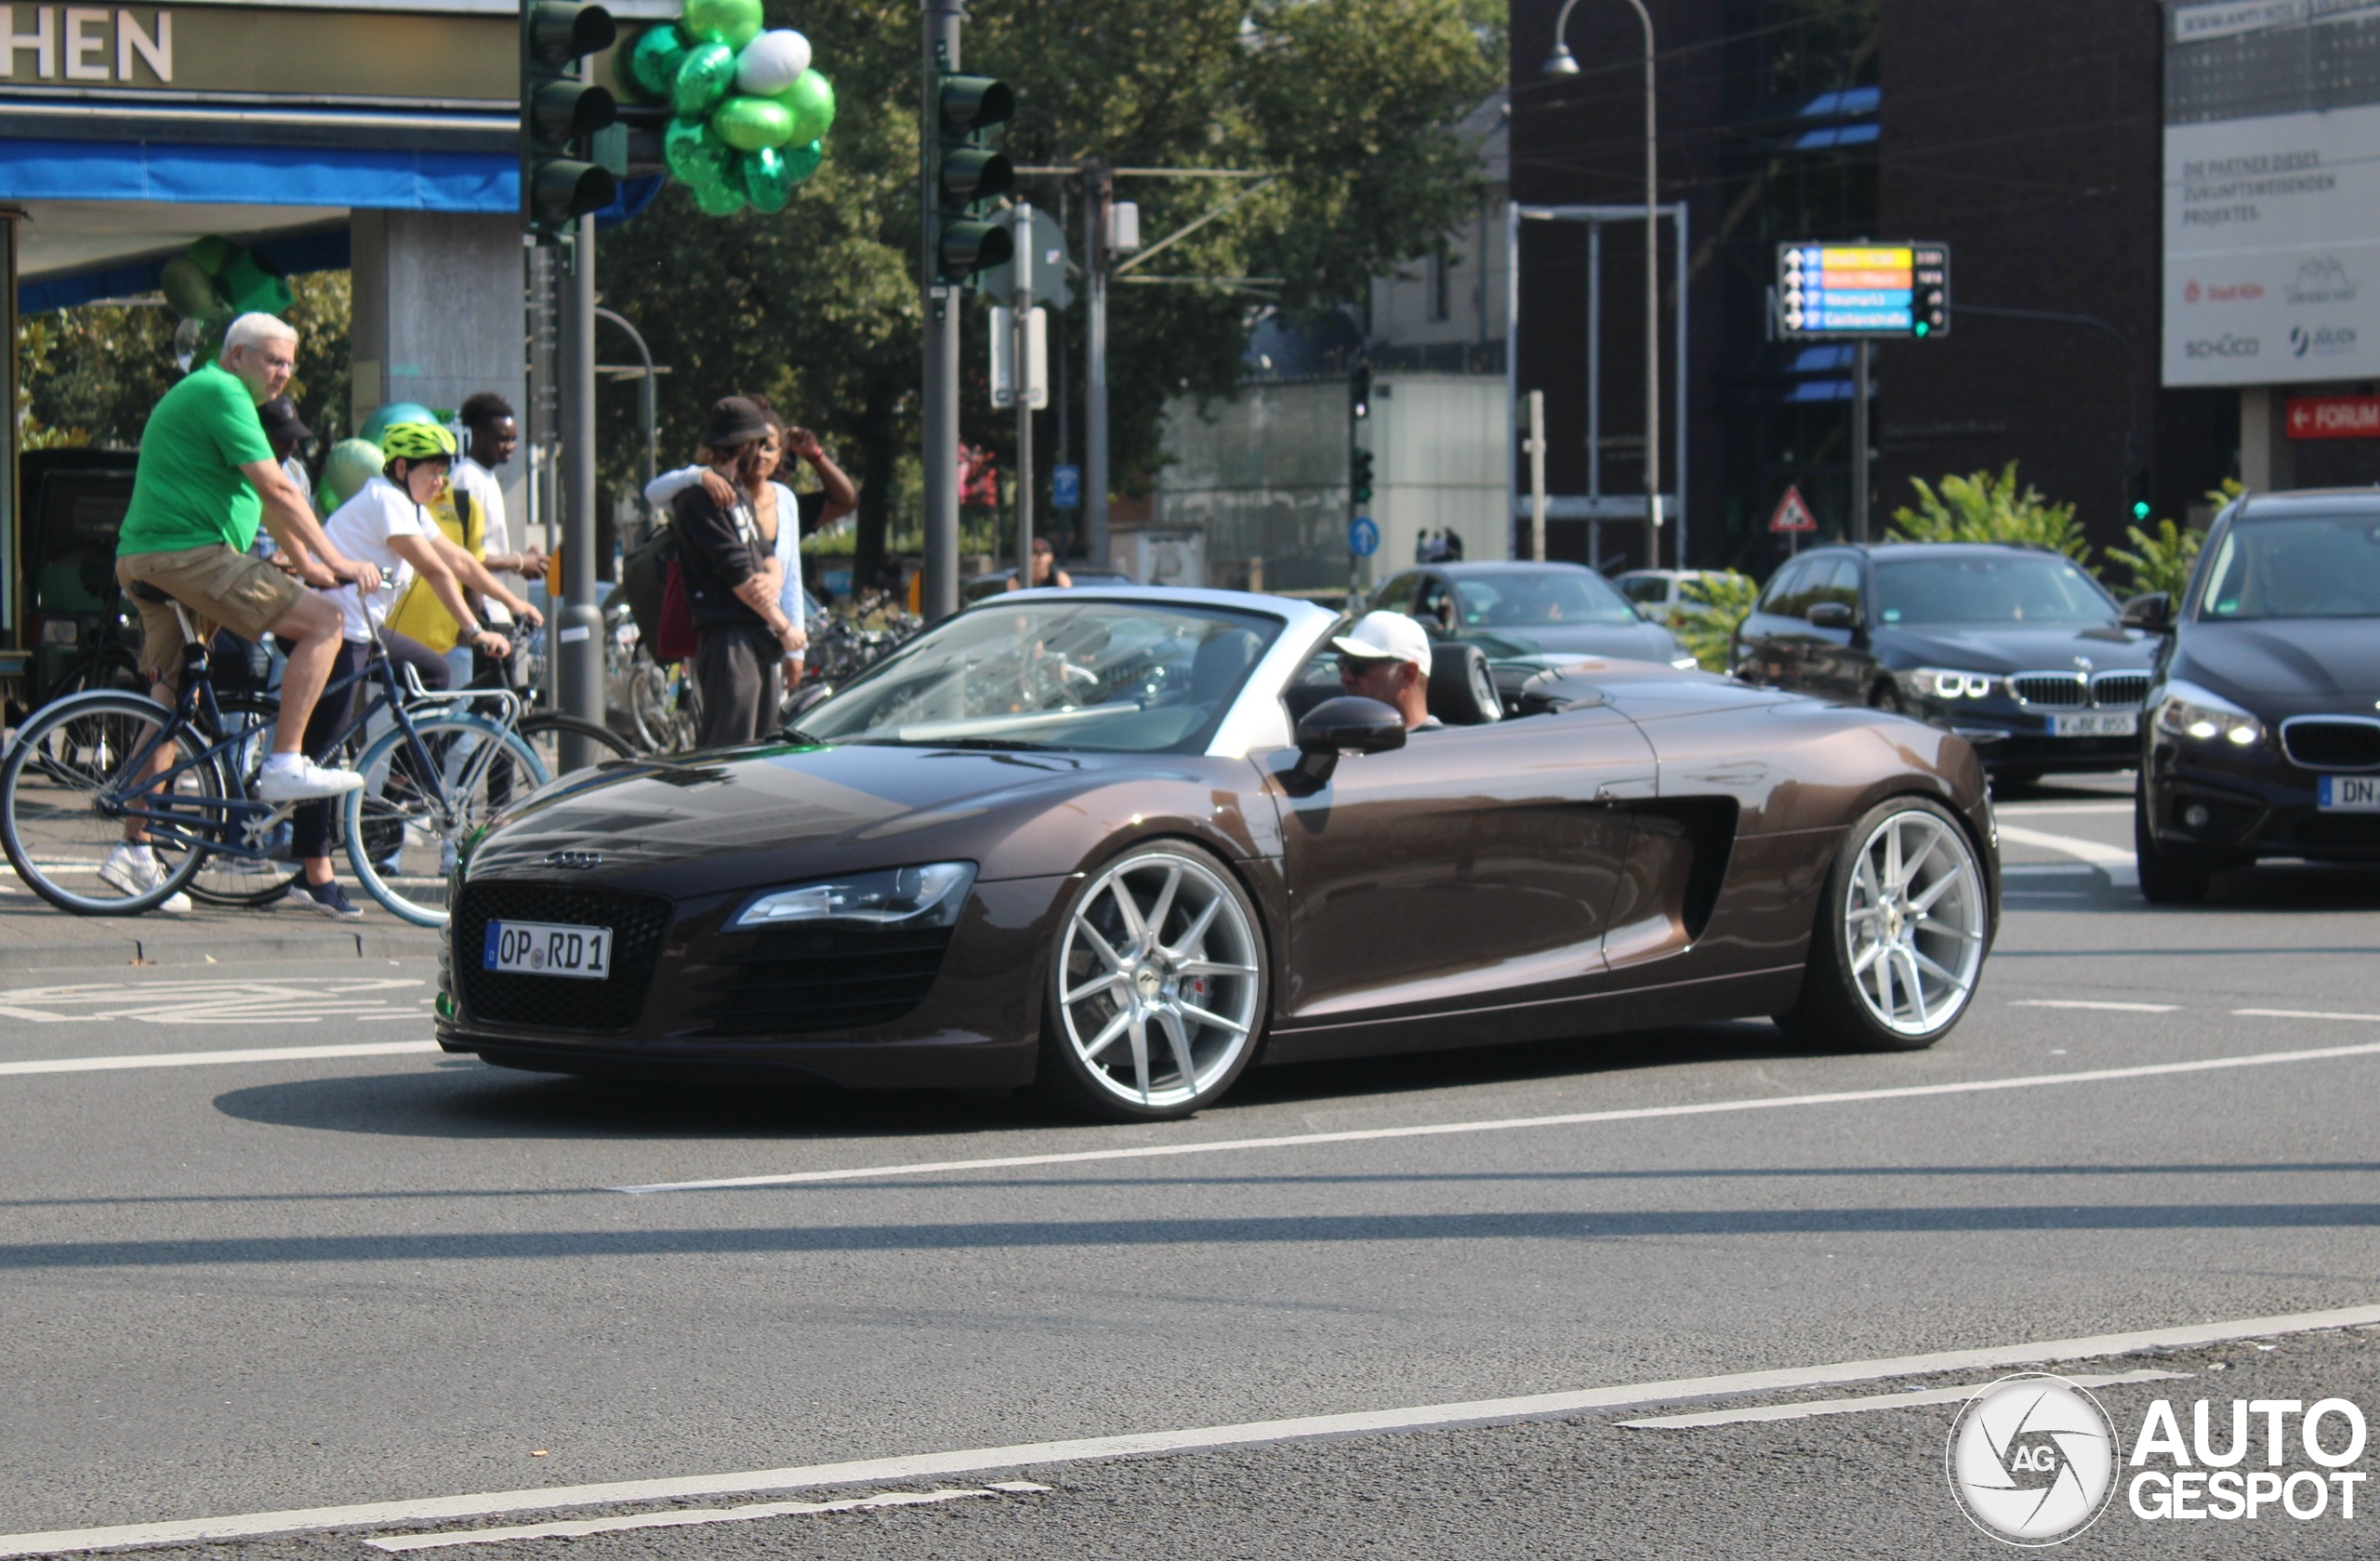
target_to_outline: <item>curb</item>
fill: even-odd
[[[348,932],[303,936],[258,936],[227,929],[219,934],[200,933],[179,936],[104,936],[70,943],[12,944],[0,941],[0,963],[23,968],[38,964],[51,968],[78,965],[106,968],[126,966],[253,964],[263,959],[321,959],[423,958],[436,954],[440,934],[429,929]]]

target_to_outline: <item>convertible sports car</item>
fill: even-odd
[[[1937,1040],[1964,1012],[1998,921],[1998,853],[1981,765],[1963,738],[1914,721],[1647,664],[1587,660],[1533,674],[1507,719],[1475,645],[1437,646],[1429,702],[1447,725],[1410,732],[1390,707],[1338,694],[1331,613],[1291,600],[1221,591],[1117,589],[1012,593],[961,612],[856,679],[776,742],[583,772],[531,796],[461,853],[437,1024],[443,1046],[509,1066],[601,1075],[767,1077],[865,1087],[1043,1086],[1087,1112],[1120,1119],[1180,1117],[1218,1098],[1250,1065],[1556,1038],[1728,1017],[1769,1016],[1827,1045],[1914,1049]]]

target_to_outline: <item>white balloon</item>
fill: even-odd
[[[744,47],[737,59],[735,83],[739,93],[768,98],[787,89],[812,64],[812,46],[804,35],[792,30],[774,30],[761,33]]]

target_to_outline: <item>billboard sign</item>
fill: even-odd
[[[2380,7],[2356,0],[2173,0],[2168,8],[2165,90],[2162,382],[2169,386],[2254,385],[2380,376]]]
[[[1936,243],[1839,245],[1795,243],[1778,246],[1777,320],[1785,339],[1862,337],[1920,339],[1947,333],[1950,323],[1949,245]]]

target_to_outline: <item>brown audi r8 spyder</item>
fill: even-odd
[[[1390,707],[1339,694],[1331,613],[1291,600],[1230,592],[1120,588],[1011,593],[963,611],[853,681],[776,741],[582,772],[527,798],[461,853],[437,1025],[443,1045],[503,1065],[585,1074],[777,1078],[879,1087],[1043,1085],[1089,1112],[1124,1119],[1183,1116],[1218,1098],[1250,1063],[1353,1057],[1760,1015],[1842,1047],[1923,1048],[1950,1029],[1966,1007],[1997,925],[1999,864],[1982,768],[1964,739],[1915,721],[1649,664],[1590,659],[1492,668],[1476,644],[1440,643],[1427,686],[1435,723],[1411,731]]]

